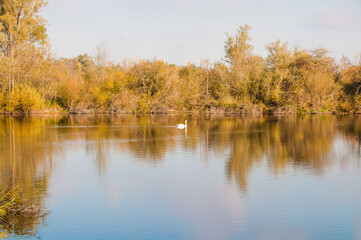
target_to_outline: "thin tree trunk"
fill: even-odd
[[[208,87],[209,89],[208,84],[209,78],[208,67],[207,70],[207,87],[206,98],[208,101]]]
[[[11,76],[11,59],[9,58],[8,66],[9,70],[8,68],[8,76],[9,74],[8,79],[9,77],[8,81],[9,79],[9,95],[11,92],[12,88],[11,83],[12,85]]]
[[[9,94],[10,94],[12,90],[15,86],[15,70],[14,55],[14,51],[13,46],[10,46],[9,67],[8,65],[9,69],[8,68],[9,72]]]
[[[15,85],[15,66],[14,57],[14,53],[12,53],[12,86],[14,89]]]

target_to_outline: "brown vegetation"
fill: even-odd
[[[360,111],[361,64],[354,64],[345,58],[339,63],[329,55],[326,49],[305,50],[296,48],[292,49],[279,40],[266,46],[268,53],[266,59],[254,54],[249,32],[251,28],[247,25],[240,27],[234,35],[228,34],[225,43],[225,59],[210,65],[210,61],[204,61],[198,66],[194,64],[178,66],[159,60],[143,60],[118,64],[110,62],[104,44],[100,44],[96,49],[94,58],[84,54],[71,59],[53,59],[49,54],[45,24],[45,20],[38,13],[47,3],[43,0],[23,0],[13,1],[5,0],[0,2],[0,47],[1,51],[0,62],[0,111],[10,113],[23,113],[46,110],[65,111],[71,113],[154,113],[174,111],[193,112],[211,112],[252,113],[272,112],[329,113],[355,113]]]

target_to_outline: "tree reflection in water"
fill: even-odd
[[[2,195],[0,205],[4,206],[5,212],[1,219],[1,225],[4,232],[8,234],[25,235],[35,235],[39,224],[43,223],[48,212],[45,208],[44,203],[48,184],[48,180],[51,173],[51,159],[52,153],[51,149],[39,147],[39,143],[47,141],[51,136],[48,135],[42,126],[44,125],[44,119],[36,119],[22,118],[18,119],[6,117],[2,117],[0,120],[1,129],[0,134],[1,155],[0,153],[0,173],[1,187],[0,191]]]
[[[200,153],[204,165],[213,156],[217,155],[226,162],[226,177],[236,180],[242,191],[247,191],[247,181],[254,166],[265,163],[271,173],[276,175],[284,173],[290,169],[309,171],[317,175],[322,175],[329,165],[334,164],[335,139],[342,137],[352,146],[355,154],[360,155],[359,150],[361,135],[361,121],[359,117],[312,116],[248,117],[205,116],[159,115],[136,116],[132,115],[110,116],[101,115],[95,116],[49,116],[17,118],[0,116],[0,174],[2,196],[11,193],[4,198],[0,197],[0,206],[12,200],[12,204],[7,210],[1,221],[2,230],[9,234],[24,235],[36,235],[38,228],[44,223],[49,212],[45,205],[50,178],[55,165],[61,163],[53,162],[54,157],[60,158],[69,144],[77,148],[84,147],[101,175],[107,174],[107,160],[114,147],[120,152],[130,151],[137,161],[155,166],[167,159],[167,153],[173,153],[177,151],[187,152],[193,154]],[[183,122],[186,117],[189,123],[187,131],[175,129],[176,123]]]
[[[336,123],[335,118],[305,117],[275,117],[266,121],[263,119],[250,119],[239,121],[237,125],[230,135],[231,151],[231,155],[228,166],[228,174],[237,178],[241,187],[246,190],[247,182],[247,177],[252,166],[265,160],[270,171],[277,175],[278,174],[286,171],[287,168],[294,167],[306,170],[314,171],[315,174],[321,174],[329,163],[327,156],[330,153],[334,139],[333,139]],[[236,133],[241,130],[242,133]]]

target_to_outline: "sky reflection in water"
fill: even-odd
[[[28,118],[0,117],[0,176],[2,193],[17,187],[21,189],[21,199],[15,205],[13,212],[6,215],[1,228],[14,238],[29,237],[47,239],[291,239],[361,239],[361,188],[360,155],[361,120],[358,116],[340,117],[330,116],[242,117],[161,115],[136,117],[132,115],[118,116],[43,116]],[[188,131],[174,127],[188,118]],[[21,211],[32,205],[32,214]]]

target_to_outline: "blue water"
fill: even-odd
[[[33,204],[39,207],[36,220],[20,212],[11,228],[2,222],[2,228],[9,237],[16,239],[28,238],[55,239],[310,239],[361,239],[361,173],[360,150],[361,118],[354,116],[346,117],[324,116],[243,117],[163,115],[157,116],[40,116],[28,118],[0,117],[0,152],[1,186],[6,190],[16,185],[28,189],[23,192],[23,205]],[[174,126],[188,119],[188,130],[179,130]],[[30,198],[31,191],[39,191],[38,182],[42,182],[42,193]],[[5,219],[14,219],[10,210]]]

